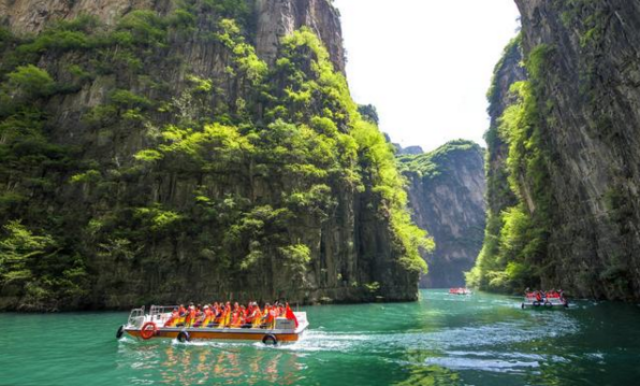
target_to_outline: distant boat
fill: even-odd
[[[450,288],[449,290],[449,294],[456,295],[471,295],[471,291],[469,289],[465,288]]]
[[[568,302],[563,296],[558,293],[547,294],[541,293],[539,297],[534,293],[527,293],[521,306],[522,309],[528,308],[557,308],[561,307],[568,308]]]

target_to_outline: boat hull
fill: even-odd
[[[226,329],[225,330],[190,328],[185,329],[163,328],[157,330],[150,339],[161,338],[176,339],[181,331],[187,331],[191,340],[195,340],[248,341],[263,341],[266,335],[271,335],[275,336],[278,342],[294,342],[298,341],[302,332],[298,333],[292,332],[280,332],[272,330]],[[143,339],[141,333],[141,329],[125,329],[125,332],[132,337]]]
[[[521,305],[522,309],[528,308],[551,309],[568,308],[568,303],[563,301],[558,300],[550,301],[535,301],[525,300]]]

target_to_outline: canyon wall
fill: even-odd
[[[501,237],[493,247],[485,240],[485,247],[499,252],[484,256],[471,280],[482,287],[520,292],[525,286],[560,287],[574,296],[630,300],[640,298],[640,202],[638,181],[640,177],[640,128],[638,50],[640,35],[640,2],[613,0],[557,2],[542,0],[515,0],[522,14],[521,46],[528,79],[507,91],[508,82],[493,86],[502,93],[511,92],[515,99],[502,117],[498,134],[509,147],[506,170],[508,183],[489,183],[489,195],[499,195],[509,186],[517,201],[502,214]],[[504,159],[502,147],[489,145],[490,156]],[[491,226],[490,219],[487,236],[496,235]]]
[[[476,143],[460,140],[451,142],[427,154],[415,155],[398,155],[403,173],[407,178],[410,206],[416,224],[427,231],[434,239],[436,246],[434,252],[422,254],[429,266],[428,274],[422,276],[420,286],[426,288],[440,288],[461,287],[465,285],[464,273],[473,267],[482,245],[485,222],[485,189],[484,152]]]
[[[417,246],[429,246],[424,233],[410,223],[401,181],[391,150],[375,125],[360,118],[344,77],[344,52],[337,10],[326,0],[290,1],[263,0],[255,1],[196,0],[190,1],[71,1],[1,0],[0,11],[0,218],[3,228],[0,240],[0,309],[43,310],[98,308],[120,309],[142,304],[231,299],[272,301],[279,297],[302,303],[416,300],[419,269],[423,268]]]

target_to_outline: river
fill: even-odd
[[[311,327],[300,343],[267,348],[260,343],[226,343],[196,342],[184,344],[164,340],[142,342],[129,338],[117,342],[114,335],[118,326],[126,321],[127,313],[78,313],[43,315],[0,314],[0,385],[206,385],[229,384],[264,385],[495,385],[535,385],[574,386],[637,385],[640,380],[640,306],[607,302],[576,301],[568,310],[521,310],[517,298],[478,293],[468,296],[455,296],[441,290],[428,290],[421,293],[421,301],[414,303],[306,307]]]

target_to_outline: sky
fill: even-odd
[[[489,88],[495,64],[499,61],[504,47],[517,34],[519,14],[513,0],[334,0],[341,13],[345,47],[347,51],[347,74],[353,97],[358,104],[374,104],[379,112],[381,130],[389,134],[393,141],[404,146],[419,145],[426,151],[432,150],[451,140],[460,138],[469,139],[486,146],[482,136],[488,127],[486,92]]]

